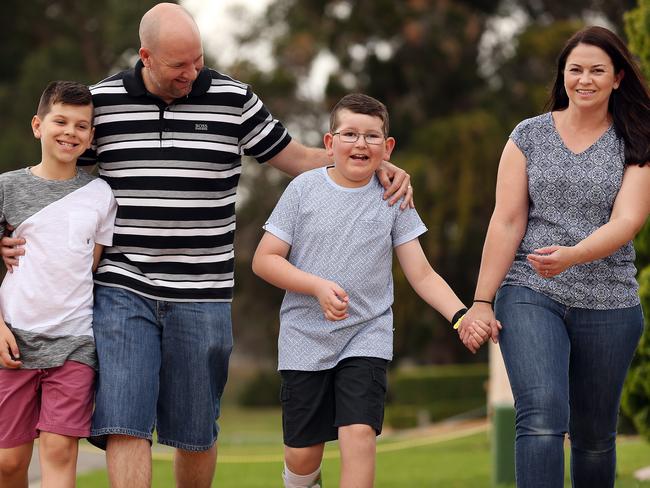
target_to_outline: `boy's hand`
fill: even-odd
[[[15,369],[19,368],[22,364],[19,358],[20,356],[18,347],[14,336],[5,323],[0,321],[0,363],[4,368]]]
[[[466,314],[461,323],[458,330],[459,336],[464,345],[473,353],[476,353],[481,346],[491,337],[493,342],[497,344],[499,332],[502,327],[500,323],[495,317],[492,308],[489,304],[484,304],[479,302],[474,304]]]
[[[467,320],[465,317],[459,327],[459,335],[464,345],[474,354],[478,351],[483,344],[490,338],[491,329],[490,326],[481,320],[475,320],[465,325]]]
[[[390,198],[389,205],[394,205],[402,196],[404,199],[400,207],[403,211],[406,207],[415,208],[413,197],[413,190],[410,184],[410,176],[407,172],[387,161],[382,161],[376,173],[380,182],[385,189],[384,195],[384,199]]]
[[[0,251],[3,260],[8,272],[13,272],[13,266],[18,266],[18,256],[26,254],[23,247],[26,242],[24,238],[14,238],[7,236],[3,236],[0,240]],[[13,231],[13,228],[7,226],[7,231]]]
[[[347,293],[337,284],[331,281],[325,280],[321,280],[317,286],[315,292],[315,296],[318,300],[326,319],[330,321],[339,321],[349,317],[347,312],[349,299]]]

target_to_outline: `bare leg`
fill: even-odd
[[[148,440],[124,435],[110,435],[108,440],[106,457],[110,486],[113,488],[151,488],[151,447]]]
[[[322,461],[324,447],[324,443],[302,448],[293,448],[285,445],[285,467],[283,473],[283,479],[285,488],[290,488],[320,486],[320,468]]]
[[[361,424],[355,424],[339,427],[339,441],[341,453],[341,480],[340,484],[341,488],[372,488],[374,483],[375,467],[376,443],[376,434],[373,428],[367,425]]]
[[[174,469],[177,488],[210,488],[215,472],[217,453],[217,444],[205,451],[189,451],[180,449],[176,449],[174,460]]]
[[[324,447],[324,443],[323,443],[303,448],[293,448],[285,445],[285,462],[289,470],[295,474],[300,475],[306,475],[312,473],[318,469],[322,461]]]
[[[66,436],[48,432],[41,432],[39,444],[39,457],[41,465],[42,488],[72,488],[75,486],[76,474],[76,467],[78,452],[78,438]]]
[[[4,488],[28,488],[28,469],[31,459],[33,447],[33,442],[29,442],[13,448],[6,448],[0,449],[0,486]]]

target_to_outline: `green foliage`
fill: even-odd
[[[650,223],[647,222],[635,240],[635,247],[637,251],[637,267],[640,271],[639,275],[640,295],[646,321],[645,331],[640,341],[625,384],[622,399],[622,410],[630,418],[636,429],[650,442],[650,326],[648,320],[650,312]],[[641,62],[641,67],[646,77],[650,76],[650,0],[638,0],[638,7],[625,15],[626,27],[630,49],[637,55]]]
[[[320,146],[329,108],[343,93],[360,90],[385,101],[391,114],[392,135],[398,138],[394,161],[412,174],[417,208],[430,231],[420,239],[432,264],[466,302],[470,299],[477,274],[483,238],[493,206],[495,177],[500,151],[515,123],[541,111],[559,47],[576,27],[583,12],[600,12],[615,25],[621,25],[621,12],[632,6],[633,1],[571,0],[493,2],[486,0],[438,1],[342,0],[275,0],[241,44],[269,38],[277,68],[261,73],[253,64],[241,59],[223,71],[251,84],[271,110],[299,140],[309,145]],[[3,4],[3,28],[0,32],[0,54],[5,61],[0,67],[0,172],[36,162],[40,152],[29,126],[40,93],[48,80],[73,78],[90,84],[132,63],[138,48],[137,29],[139,18],[157,0],[10,0]],[[261,228],[288,179],[247,161],[237,203],[236,286],[233,310],[236,346],[264,366],[276,353],[278,310],[282,292],[256,278],[250,270],[250,260],[261,235]],[[468,354],[444,319],[420,300],[410,288],[400,271],[396,271],[395,328],[395,360],[408,358],[422,364],[485,360],[485,349],[475,356]],[[490,31],[493,16],[506,16],[521,8],[528,15],[520,33],[507,43],[515,52],[491,60],[501,84],[495,85],[478,72],[480,43]],[[323,102],[307,99],[300,89],[320,55],[330,54],[338,63],[329,76]],[[639,26],[640,36],[649,29]]]
[[[438,421],[485,407],[486,401],[485,385],[488,377],[488,369],[486,364],[431,366],[394,370],[389,373],[387,406],[386,407],[386,425],[396,428],[414,427],[422,422]],[[261,370],[242,386],[237,399],[238,406],[246,407],[275,407],[279,406],[280,376],[277,371]]]
[[[408,405],[394,404],[386,405],[385,412],[385,425],[395,429],[407,429],[425,426],[432,422],[439,422],[460,415],[471,413],[472,416],[479,416],[485,414],[485,398],[473,397],[475,398],[468,398],[447,400],[442,398],[434,402],[419,406],[415,405]]]
[[[4,61],[0,69],[0,172],[38,162],[40,153],[39,145],[33,138],[29,123],[36,109],[39,97],[47,82],[58,79],[69,79],[93,84],[116,70],[131,64],[139,46],[138,35],[138,24],[143,13],[158,2],[154,0],[135,0],[127,2],[120,0],[33,0],[26,2],[14,0],[3,5],[3,28],[0,32],[0,56]]]
[[[398,432],[393,435],[387,431],[378,439],[375,488],[431,487],[458,488],[490,486],[492,461],[489,436],[485,433],[449,440],[441,440],[429,436],[428,430],[409,433]],[[238,408],[223,408],[220,420],[219,457],[213,486],[228,488],[264,488],[281,485],[282,454],[281,415],[279,410],[251,410]],[[650,445],[637,439],[619,439],[617,443],[617,488],[650,488],[650,482],[640,482],[634,479],[634,471],[646,466],[650,457]],[[157,488],[175,487],[170,448],[164,450],[165,460],[160,460],[161,446],[154,444],[153,486]],[[323,479],[327,487],[337,486],[340,473],[340,465],[337,442],[326,443],[323,467]],[[108,477],[104,470],[79,475],[76,482],[79,488],[109,488]],[[571,488],[568,449],[567,444],[565,479],[565,488]],[[81,449],[87,457],[87,444],[81,443]],[[93,448],[95,455],[103,457],[103,452]]]
[[[472,296],[483,240],[493,207],[497,164],[507,132],[496,117],[483,110],[474,110],[435,119],[413,131],[411,145],[394,161],[410,173],[416,193],[416,206],[429,231],[419,239],[426,255],[438,273],[445,278],[461,298]],[[393,308],[395,320],[395,353],[398,358],[408,356],[427,363],[432,358],[437,358],[437,362],[456,362],[455,358],[466,356],[464,348],[445,319],[433,310],[412,291],[404,276],[396,264],[395,269],[395,304]]]
[[[438,421],[486,407],[486,392],[485,388],[488,378],[488,368],[486,364],[434,366],[395,370],[389,378],[388,397],[386,412],[386,424],[396,428],[414,427],[423,422]]]
[[[638,0],[638,7],[625,14],[626,32],[629,39],[629,47],[638,57],[640,61],[642,70],[645,74],[646,78],[650,80],[650,0]]]
[[[621,406],[624,413],[629,417],[640,434],[650,441],[650,334],[646,321],[646,330],[640,341],[627,378],[623,393]],[[646,266],[639,274],[640,294],[646,318],[650,312],[650,266]]]
[[[541,113],[549,97],[549,90],[555,73],[556,59],[564,44],[571,35],[584,26],[580,20],[572,19],[568,20],[559,20],[550,24],[544,23],[533,23],[517,37],[517,49],[513,56],[505,61],[501,66],[496,75],[500,83],[497,93],[492,100],[491,112],[511,128],[521,120],[522,113],[526,118]],[[502,102],[507,99],[507,103]]]
[[[607,18],[616,30],[620,30],[622,27],[624,13],[634,7],[636,0],[621,0],[613,1],[591,0],[545,0],[541,2],[538,0],[516,0],[509,3],[521,8],[537,23],[542,24],[549,24],[567,19],[573,19],[597,12]],[[594,23],[592,16],[591,23]]]
[[[279,400],[281,380],[280,374],[276,371],[272,371],[262,370],[251,379],[246,384],[242,389],[238,398],[238,404],[244,407],[254,407],[273,406],[275,407],[279,405]]]
[[[477,397],[485,399],[485,386],[488,376],[488,364],[458,364],[460,365],[430,366],[400,369],[392,373],[389,381],[390,403],[397,404],[425,405],[443,398],[460,398]]]
[[[256,74],[253,67],[244,63],[235,64],[236,74],[253,81],[255,90],[272,108],[274,115],[289,124],[292,134],[309,144],[319,144],[329,109],[345,92],[362,91],[385,102],[391,115],[391,134],[398,140],[392,161],[412,174],[416,206],[429,231],[419,239],[433,267],[465,301],[471,299],[479,265],[483,240],[493,207],[497,166],[504,143],[517,122],[540,113],[546,100],[558,52],[568,37],[583,24],[580,19],[584,12],[602,12],[615,26],[621,23],[623,9],[633,1],[612,2],[567,0],[544,2],[517,0],[511,2],[418,0],[406,2],[364,0],[353,2],[334,0],[313,1],[275,0],[243,44],[273,32],[273,54],[278,66],[272,72]],[[475,356],[469,355],[444,319],[414,293],[396,265],[395,274],[395,361],[407,358],[418,363],[446,363],[486,360],[484,348]],[[236,328],[237,341],[256,342],[273,351],[277,322],[278,296],[267,287],[255,286],[248,259],[259,237],[238,239],[236,323],[257,323],[261,328]],[[506,44],[514,53],[493,57],[494,79],[486,79],[478,70],[479,49],[495,15],[506,17],[521,8],[529,15],[520,33]],[[261,173],[241,181],[250,188],[264,188],[263,194],[239,205],[239,222],[263,222],[271,210],[273,202],[286,180],[268,178]],[[305,99],[299,88],[323,53],[335,58],[338,66],[330,73],[323,103]]]

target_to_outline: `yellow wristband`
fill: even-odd
[[[459,327],[462,321],[466,314],[464,314],[454,323],[453,328],[455,330],[457,330]]]

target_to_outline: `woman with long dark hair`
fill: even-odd
[[[468,345],[471,337],[485,342],[485,333],[472,323],[478,318],[487,324],[496,316],[502,325],[499,342],[515,399],[516,417],[516,476],[518,488],[564,487],[564,437],[568,431],[571,442],[571,476],[574,488],[614,487],[616,460],[615,444],[617,417],[623,381],[644,326],[638,294],[632,239],[643,225],[650,210],[650,101],[648,87],[624,43],[613,32],[601,27],[588,27],[570,38],[558,58],[557,73],[546,113],[519,123],[504,148],[498,171],[495,208],[486,237],[474,303],[459,328],[460,338]]]

